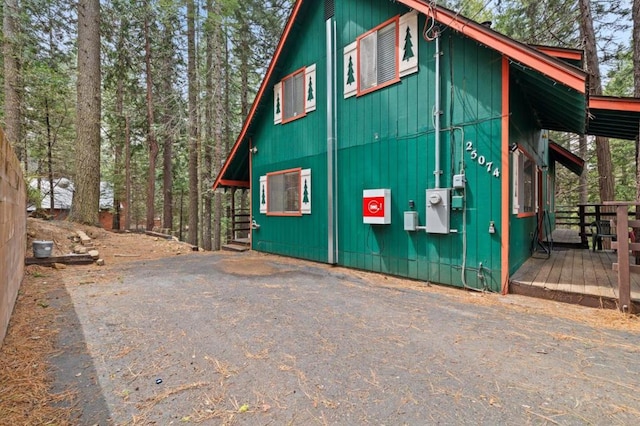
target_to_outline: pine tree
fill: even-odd
[[[265,189],[264,185],[262,185],[261,194],[262,192],[261,199],[261,204],[264,205],[266,204]]]
[[[77,103],[76,170],[74,199],[70,217],[72,221],[94,225],[98,223],[99,200],[100,190],[100,143],[101,109],[100,35],[100,2],[96,0],[82,0],[77,4],[78,16],[77,24],[78,28]]]
[[[414,57],[413,49],[413,45],[411,40],[412,36],[410,32],[410,28],[411,27],[407,26],[405,38],[403,61],[408,61],[412,58]]]
[[[310,101],[314,99],[314,94],[312,84],[312,80],[310,76],[309,78],[308,91],[308,95],[307,100]]]
[[[309,202],[309,198],[307,181],[306,178],[304,182],[303,195],[303,204],[308,204]]]
[[[350,85],[355,82],[352,57],[353,56],[349,56],[348,70],[347,73],[347,85]]]
[[[280,98],[278,93],[276,100],[276,114],[280,114],[281,113],[280,102]]]

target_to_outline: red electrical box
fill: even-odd
[[[368,190],[363,190],[363,223],[368,224],[391,224],[391,193],[390,189],[370,189]]]

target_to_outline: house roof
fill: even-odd
[[[402,4],[434,18],[438,22],[484,45],[501,53],[510,59],[512,77],[522,89],[536,115],[539,125],[544,129],[582,133],[589,133],[587,125],[594,124],[597,130],[605,132],[614,128],[604,125],[601,130],[593,120],[587,120],[587,73],[567,61],[578,61],[577,51],[572,49],[552,48],[545,46],[530,46],[516,41],[488,27],[440,6],[434,6],[421,0],[397,0]],[[285,27],[271,62],[240,133],[226,161],[213,184],[213,189],[220,187],[249,187],[250,138],[256,112],[264,108],[266,90],[275,83],[278,60],[289,41],[289,36],[298,17],[315,4],[313,0],[297,0]],[[599,115],[604,116],[604,112],[613,113],[613,109],[606,109]]]
[[[585,161],[560,145],[553,141],[549,141],[549,156],[552,161],[558,162],[577,175],[581,175],[583,171],[584,167]]]
[[[584,51],[579,49],[542,45],[530,44],[528,45],[548,55],[556,58],[568,63],[569,64],[582,69],[583,65],[584,57]]]
[[[67,210],[71,209],[75,189],[72,181],[64,177],[53,180],[54,209],[61,210]],[[100,182],[100,190],[99,209],[104,210],[113,208],[113,203],[114,197],[113,188],[108,182]],[[40,179],[41,208],[47,210],[51,209],[51,200],[50,195],[51,191],[48,179]],[[34,189],[38,189],[38,179],[30,179],[29,185]],[[27,211],[34,211],[37,207],[31,204],[27,206]]]
[[[633,140],[640,134],[640,99],[636,98],[608,97],[609,96],[591,96],[589,100],[589,135],[612,137],[620,139]]]

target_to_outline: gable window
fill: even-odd
[[[358,58],[358,95],[364,94],[378,89],[399,81],[398,64],[398,44],[397,40],[398,24],[398,18],[395,17],[361,36],[357,40]]]
[[[267,204],[267,214],[282,215],[301,215],[300,202],[300,193],[301,169],[293,169],[267,174],[267,189],[268,193]]]
[[[535,161],[525,151],[517,150],[514,154],[514,158],[513,169],[514,173],[513,196],[513,213],[519,216],[530,216],[535,214],[536,210],[537,193],[536,189],[537,175],[537,169]]]
[[[280,81],[274,85],[274,124],[283,124],[305,116],[316,109],[316,99],[317,95],[316,80],[316,65],[315,63],[298,70],[285,77]]]
[[[282,119],[283,123],[305,116],[305,96],[304,85],[305,81],[304,74],[304,68],[283,79],[283,115]]]

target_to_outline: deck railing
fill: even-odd
[[[568,228],[579,229],[579,234],[583,247],[588,248],[589,237],[592,237],[591,226],[595,221],[616,219],[616,211],[615,207],[608,203],[602,204],[579,204],[576,206],[556,206],[555,213],[555,221],[556,227],[564,227]],[[627,216],[635,217],[635,209],[628,209]],[[635,204],[631,204],[626,206],[636,206]]]
[[[629,243],[629,228],[640,228],[640,220],[629,220],[629,207],[633,206],[637,209],[640,203],[630,202],[605,202],[605,206],[610,206],[615,208],[615,217],[617,233],[617,241],[612,242],[612,248],[617,250],[618,262],[613,264],[614,271],[617,271],[618,279],[618,289],[619,309],[624,312],[634,313],[634,306],[631,299],[630,272],[640,272],[640,265],[630,265],[630,250],[636,251],[640,251],[640,243],[633,242]]]

